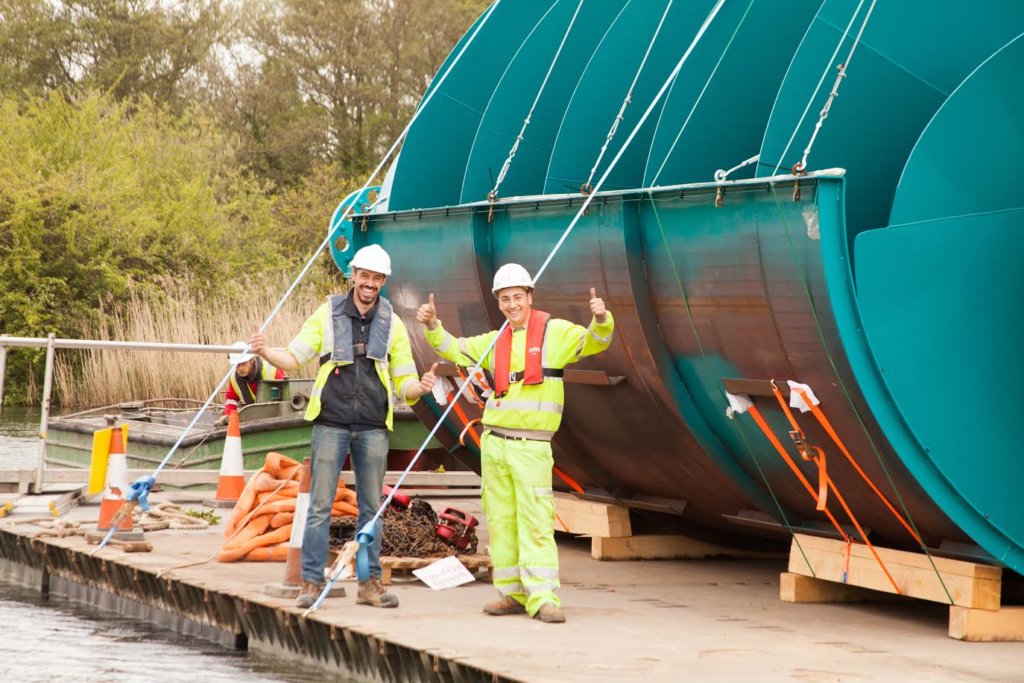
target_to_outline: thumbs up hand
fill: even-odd
[[[607,309],[603,300],[597,296],[595,288],[591,288],[590,291],[590,302],[589,300],[590,309],[595,320],[599,323],[604,323],[606,318]]]
[[[435,373],[439,363],[435,362],[427,373],[422,376],[420,380],[420,384],[422,389],[422,394],[429,393],[433,388],[437,380]]]
[[[434,300],[434,294],[430,292],[428,299],[428,303],[422,304],[418,309],[416,315],[417,321],[425,325],[430,329],[435,329],[437,325],[436,310]]]

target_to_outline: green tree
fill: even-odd
[[[178,0],[172,4],[155,0],[0,0],[0,91],[43,93],[57,90],[69,96],[91,90],[107,91],[119,100],[145,95],[163,104],[188,105],[209,75],[209,71],[220,69],[214,50],[231,44],[237,27],[235,12],[221,0]]]
[[[158,297],[164,281],[186,283],[197,292],[233,287],[245,277],[292,267],[291,258],[276,245],[273,206],[264,186],[236,169],[233,145],[209,120],[198,114],[173,115],[144,98],[132,106],[98,93],[72,100],[53,94],[44,98],[0,101],[0,330],[9,335],[44,336],[50,332],[75,337],[100,309],[116,310],[128,297],[130,283],[141,291]]]

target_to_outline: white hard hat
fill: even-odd
[[[350,263],[352,269],[358,268],[372,271],[380,273],[386,276],[390,276],[391,272],[391,259],[387,252],[381,247],[375,244],[371,244],[358,250],[353,257]]]
[[[533,280],[529,273],[523,266],[513,263],[502,265],[495,274],[493,281],[492,293],[497,297],[500,290],[510,287],[523,287],[531,290],[534,286]]]
[[[255,354],[250,352],[240,351],[236,353],[232,353],[228,355],[229,361],[232,365],[237,365],[248,361],[255,358]],[[243,341],[237,341],[233,346],[238,347],[241,349],[246,349],[248,345]]]

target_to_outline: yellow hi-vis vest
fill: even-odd
[[[405,394],[410,382],[418,382],[418,376],[406,327],[397,314],[392,313],[388,343],[388,361],[374,361],[378,377],[385,388],[389,401],[386,423],[388,430],[393,430],[393,402],[395,393],[412,406],[418,399],[411,399]],[[334,350],[334,333],[329,297],[304,323],[299,334],[288,344],[287,350],[301,366],[325,354],[331,354]],[[317,374],[304,417],[307,421],[312,421],[319,415],[321,408],[321,396],[328,377],[335,367],[350,364],[350,361],[327,361],[322,364]]]
[[[550,442],[560,425],[564,403],[564,383],[561,377],[545,377],[541,384],[526,385],[521,381],[511,383],[507,394],[501,398],[491,395],[486,402],[482,422],[485,427],[506,435],[546,441]],[[560,369],[583,358],[605,351],[611,343],[614,327],[614,321],[610,311],[602,324],[593,319],[587,328],[562,319],[552,318],[548,321],[541,353],[541,365],[546,368]],[[458,365],[473,366],[497,335],[496,330],[478,336],[456,338],[445,330],[439,321],[435,330],[426,329],[426,339],[440,356]],[[525,353],[526,327],[513,330],[510,371],[521,373],[525,368]],[[494,353],[493,348],[483,360],[482,366],[491,372],[494,368]]]
[[[247,405],[255,401],[256,397],[250,389],[248,380],[240,385],[237,379],[237,372],[233,372],[230,376],[229,382],[235,393],[239,398],[240,405]],[[263,359],[261,366],[259,381],[270,380],[275,380],[277,375],[278,369]]]

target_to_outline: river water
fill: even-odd
[[[56,681],[83,683],[149,683],[153,681],[218,683],[231,681],[300,683],[341,680],[338,675],[315,669],[304,669],[253,654],[241,653],[204,641],[185,637],[137,619],[114,614],[58,597],[42,598],[37,591],[22,587],[0,572],[0,626],[5,634],[0,640],[0,681],[15,683],[40,683]],[[36,461],[39,413],[6,406],[0,419],[0,469],[33,468]]]

